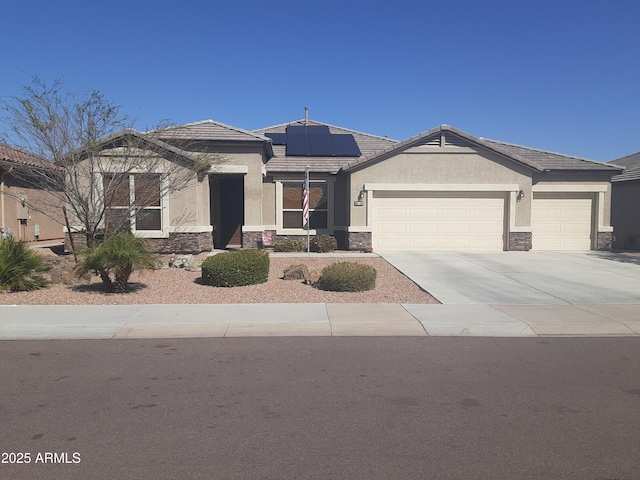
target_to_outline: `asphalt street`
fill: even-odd
[[[640,479],[640,351],[637,338],[330,337],[280,338],[239,338],[0,341],[0,478],[15,479],[436,479]]]

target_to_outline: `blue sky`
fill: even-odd
[[[311,119],[400,140],[445,123],[474,135],[604,161],[640,151],[640,0],[440,1],[377,0],[163,1],[0,0],[3,22],[0,32],[0,97],[18,96],[33,74],[48,82],[63,77],[66,89],[80,94],[100,89],[108,99],[138,119],[137,128],[144,129],[166,119],[179,124],[210,119],[247,129],[255,129],[304,117],[304,106],[309,106]]]

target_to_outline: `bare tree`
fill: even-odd
[[[183,188],[208,171],[211,165],[222,160],[217,156],[194,152],[171,145],[166,139],[167,131],[179,133],[180,128],[167,129],[168,125],[162,125],[145,133],[134,131],[131,117],[121,114],[121,108],[109,102],[99,90],[83,96],[64,92],[61,81],[56,81],[50,86],[34,76],[30,85],[24,86],[22,97],[12,97],[2,105],[6,115],[5,121],[8,126],[8,141],[15,146],[48,159],[56,166],[56,170],[38,169],[24,167],[22,173],[32,185],[50,191],[61,203],[51,207],[58,208],[64,204],[69,211],[71,223],[86,236],[87,245],[91,246],[105,225],[116,227],[138,225],[138,230],[153,230],[158,221],[161,200],[164,195]],[[36,206],[46,214],[46,207]]]

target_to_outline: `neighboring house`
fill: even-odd
[[[166,194],[150,208],[158,209],[153,229],[133,227],[134,231],[154,240],[160,252],[203,251],[211,248],[212,240],[217,248],[266,246],[281,238],[306,238],[302,222],[302,191],[305,168],[310,169],[310,233],[335,235],[340,248],[357,250],[370,245],[376,250],[447,250],[470,251],[537,250],[610,250],[613,230],[610,225],[611,177],[623,171],[617,166],[475,137],[445,124],[401,142],[305,119],[252,131],[248,131],[209,120],[153,132],[153,150],[171,162],[179,162],[193,175],[188,187]],[[219,160],[205,171],[196,171],[194,156],[202,153],[215,154]],[[161,171],[156,181],[161,182]]]
[[[62,210],[55,197],[40,187],[37,176],[24,175],[25,170],[34,172],[39,171],[55,171],[55,165],[43,158],[12,147],[0,144],[0,226],[5,234],[10,233],[15,239],[29,242],[58,239],[62,239],[63,233]]]
[[[614,229],[614,247],[622,249],[640,249],[640,215],[637,210],[640,205],[640,152],[615,160],[609,163],[625,168],[624,172],[612,178],[612,200],[611,223]]]

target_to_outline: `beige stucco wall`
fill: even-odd
[[[60,239],[64,237],[63,224],[62,205],[56,196],[42,190],[16,185],[10,175],[5,175],[4,185],[0,187],[0,192],[4,193],[0,203],[3,210],[0,214],[0,226],[9,228],[15,239],[28,241]],[[35,236],[35,225],[39,226],[39,238]],[[26,215],[26,222],[19,222],[23,215]],[[21,198],[25,200],[25,208],[23,209]]]
[[[617,182],[612,185],[612,200],[611,223],[614,229],[614,246],[617,248],[625,248],[640,249],[640,216],[638,213],[638,205],[640,205],[640,181],[628,181],[626,182]]]
[[[365,226],[367,206],[359,207],[353,205],[364,185],[368,183],[447,185],[499,184],[518,185],[520,190],[531,193],[532,174],[530,169],[490,153],[479,153],[467,148],[446,148],[434,147],[432,152],[421,151],[420,153],[400,153],[392,157],[355,171],[351,175],[348,200],[351,226]],[[515,205],[515,226],[530,226],[531,196],[525,194],[524,198]]]
[[[272,177],[266,177],[263,181],[262,190],[263,194],[262,195],[263,202],[262,207],[264,225],[269,226],[275,225],[276,221],[276,191],[275,184]]]

